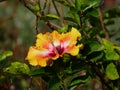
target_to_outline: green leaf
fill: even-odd
[[[114,50],[115,49],[119,51],[120,51],[120,46],[114,46]]]
[[[105,51],[105,56],[107,60],[118,60],[119,58],[119,54],[113,49],[120,49],[116,46],[114,46],[114,44],[106,39],[101,39],[103,40],[103,44],[106,50]]]
[[[87,78],[75,78],[71,81],[70,86],[73,86],[81,83],[85,83],[89,81],[91,79],[89,75]]]
[[[39,12],[40,10],[40,8],[38,4],[37,3],[34,7],[34,11]]]
[[[49,90],[61,90],[60,86],[61,88],[61,84],[59,79],[56,75],[52,77],[51,78],[49,82]]]
[[[95,9],[90,10],[92,11],[87,12],[89,16],[90,15],[94,17],[98,17],[98,15],[99,15],[97,10]]]
[[[7,51],[3,52],[0,52],[0,61],[3,61],[4,60],[8,57],[13,55],[12,51]]]
[[[93,2],[93,3],[86,7],[83,11],[84,12],[88,10],[97,4],[97,2]]]
[[[111,63],[107,65],[106,70],[106,74],[109,79],[114,80],[118,79],[119,77],[119,75],[115,66],[113,63]]]
[[[93,61],[91,62],[95,62],[101,60],[103,58],[104,54],[103,52],[95,52],[91,53],[91,54],[87,56],[88,60]]]
[[[73,13],[74,19],[76,22],[76,24],[80,25],[80,17],[77,13]]]
[[[119,54],[114,50],[106,50],[105,52],[105,56],[107,60],[119,60]]]
[[[59,16],[58,16],[54,14],[47,14],[46,17],[52,19],[59,19]]]
[[[68,29],[68,25],[65,25],[61,28],[57,30],[61,33],[62,33],[66,32]]]
[[[29,67],[27,67],[29,66],[23,63],[18,62],[14,62],[10,64],[12,65],[8,66],[10,67],[4,68],[4,72],[12,74],[16,74],[14,75],[19,74],[17,75],[21,74],[25,74],[29,75],[30,71]]]
[[[64,19],[72,22],[76,23],[73,16],[69,17],[64,17]]]
[[[114,44],[106,39],[101,39],[103,40],[103,44],[107,50],[113,50],[114,48]]]
[[[100,51],[104,50],[104,46],[99,43],[100,42],[94,41],[90,41],[92,42],[87,42],[89,43],[85,44],[85,49],[84,50],[86,54],[91,54],[91,53]]]
[[[84,2],[84,0],[75,0],[75,7],[77,11],[81,11],[81,7]]]
[[[70,61],[70,55],[68,54],[64,54],[63,58],[63,62],[66,63]]]
[[[46,71],[45,73],[44,68],[38,68],[40,69],[36,69],[30,72],[30,75],[33,76],[45,75]]]

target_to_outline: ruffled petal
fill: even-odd
[[[79,44],[81,45],[74,46],[70,48],[69,47],[69,51],[68,49],[66,53],[70,54],[70,55],[74,56],[78,55],[80,49],[83,48],[83,44]]]
[[[51,35],[52,35],[52,42],[55,47],[59,46],[60,44],[60,35],[57,31],[53,31]]]
[[[28,60],[31,65],[35,66],[39,65],[43,67],[48,66],[46,65],[50,62],[49,61],[55,60],[61,56],[65,53],[66,53],[70,54],[74,56],[78,54],[79,53],[79,49],[82,48],[83,45],[81,44],[76,46],[77,41],[78,37],[82,36],[81,35],[77,29],[73,28],[72,28],[70,32],[60,34],[56,31],[54,31],[51,33],[47,32],[49,33],[43,34],[41,33],[37,35],[36,46],[34,46],[30,47],[26,60]]]
[[[78,30],[74,28],[71,29],[71,32],[65,33],[65,34],[64,33],[61,36],[60,42],[61,42],[61,48],[64,49],[64,50],[62,54],[70,52],[70,51],[74,53],[71,49],[74,49],[75,48],[75,50],[78,50],[79,48],[75,48],[75,46],[77,42],[78,37],[80,37],[81,35]],[[78,52],[78,51],[75,51]],[[72,55],[72,53],[71,54]],[[74,48],[73,48],[74,47]],[[74,55],[74,54],[73,54]]]
[[[43,34],[41,33],[37,35],[36,45],[37,47],[41,47],[45,45],[43,44],[49,43],[48,36],[47,38],[46,34]]]
[[[47,65],[47,62],[50,56],[48,55],[49,53],[49,51],[45,49],[38,49],[35,47],[30,47],[26,60],[28,60],[28,61],[31,65],[35,66],[39,65],[43,67]],[[48,56],[49,56],[49,57],[48,58]]]

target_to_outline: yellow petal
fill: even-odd
[[[64,44],[65,48],[66,47],[70,45],[75,45],[77,42],[78,37],[82,36],[81,35],[79,31],[77,29],[73,28],[70,30],[72,31],[65,34],[62,34],[62,36],[61,40]]]
[[[61,46],[61,48],[63,48],[64,50],[62,54],[67,53],[67,52],[73,52],[74,53],[79,51],[79,48],[76,48],[75,44],[76,45],[78,37],[80,37],[81,35],[77,29],[73,28],[71,29],[71,31],[67,33],[62,33],[61,38],[60,38],[60,46]],[[73,50],[71,50],[74,47],[76,51]],[[71,50],[71,51],[70,50]],[[74,51],[74,52],[73,51]]]
[[[53,31],[51,35],[52,35],[52,42],[55,47],[60,45],[60,35],[57,31]]]
[[[42,50],[43,49],[40,50],[35,47],[30,47],[28,54],[26,58],[26,61],[27,59],[29,63],[34,66],[40,65],[41,66],[46,66],[47,64],[47,60],[48,62],[49,57],[45,56],[48,54],[48,51],[44,49]]]
[[[43,47],[45,43],[46,44],[49,44],[50,42],[50,33],[43,34],[41,33],[37,35],[36,46],[39,47]]]
[[[72,56],[76,56],[79,52],[80,49],[83,48],[83,44],[81,44],[76,46],[75,46],[66,52],[67,53],[71,54]]]
[[[73,39],[75,39],[75,40],[79,37],[81,37],[81,34],[80,33],[76,28],[72,27],[71,32],[70,32]]]

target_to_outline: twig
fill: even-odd
[[[60,15],[60,14],[58,10],[54,0],[52,0],[52,2],[56,11],[58,15],[59,17]]]
[[[99,77],[102,83],[103,84],[110,90],[112,90],[112,87],[107,83],[109,82],[105,82],[107,81],[103,78],[105,77],[101,75],[103,75],[103,72],[99,71],[102,70],[98,67],[99,66],[95,64],[97,63],[95,63],[88,61],[87,62],[83,60],[82,59],[80,63],[85,63],[85,64],[90,66],[93,70],[95,74]],[[98,64],[100,65],[102,64]]]
[[[49,21],[47,21],[44,23],[50,27],[50,29],[55,30],[60,28],[61,27]]]
[[[59,9],[61,14],[60,15],[60,20],[62,25],[65,25],[66,23],[67,22],[63,19],[65,15],[64,14],[63,7],[62,9],[62,5],[63,4],[59,3],[60,7],[59,5],[60,9]]]
[[[103,10],[99,7],[98,9],[100,20],[102,27],[103,30],[105,35],[105,38],[109,40],[110,39],[108,31],[104,23],[104,19],[102,11]]]
[[[38,16],[36,16],[36,36],[38,33]]]
[[[47,0],[45,0],[44,7],[43,5],[43,9],[44,11],[47,5]]]
[[[81,29],[83,25],[82,22],[82,17],[80,15],[80,25]]]
[[[32,75],[30,78],[30,82],[28,90],[31,90],[32,80]]]
[[[8,16],[10,17],[5,20],[3,20],[0,22],[0,26],[1,25],[6,22],[10,20],[12,20],[16,13],[18,5],[19,4],[18,0],[16,0],[15,3],[15,5],[11,14],[12,15]],[[6,0],[6,2],[7,2],[7,1]]]
[[[97,33],[96,37],[99,42],[102,43],[102,39]]]
[[[96,74],[100,79],[103,84],[110,90],[112,90],[112,88],[106,81],[103,76],[102,77],[100,73],[99,75],[100,70],[99,72],[99,68],[97,68],[97,65],[93,63],[90,63],[92,68]]]
[[[48,7],[48,15],[50,13],[50,9],[52,0],[49,0]]]
[[[66,1],[71,5],[73,5],[73,4],[72,0],[69,1],[69,0]]]

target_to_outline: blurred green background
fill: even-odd
[[[36,16],[30,11],[22,4],[17,0],[10,0],[6,1],[0,2],[0,52],[4,51],[9,50],[13,51],[13,56],[11,60],[17,60],[23,62],[25,62],[25,58],[29,47],[30,46],[34,45],[36,37],[36,32],[35,27],[36,23]],[[104,15],[104,21],[108,30],[109,30],[110,35],[111,39],[115,44],[120,45],[120,1],[118,0],[112,0],[113,1],[115,2],[114,9],[113,7],[111,7],[107,2],[105,7],[103,7]],[[43,32],[43,33],[49,30],[47,26],[45,25],[43,21],[39,21],[39,32]],[[21,82],[22,87],[26,88],[28,85],[26,81],[30,82],[29,81],[27,78],[22,78],[20,84]],[[14,79],[19,81],[19,79],[18,78]],[[110,2],[111,0],[109,0],[107,1]],[[51,10],[54,12],[54,9]],[[65,14],[68,14],[66,11]],[[43,1],[45,0],[41,0],[41,2]],[[37,83],[36,81],[33,82]],[[58,23],[60,22],[55,22]],[[18,85],[19,87],[19,82]]]

